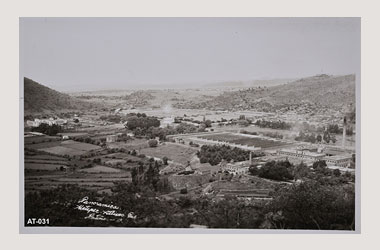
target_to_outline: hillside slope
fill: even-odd
[[[56,111],[71,110],[78,110],[96,108],[97,105],[85,101],[79,100],[76,98],[59,92],[42,85],[28,78],[24,78],[24,113],[39,113]]]
[[[248,88],[237,91],[227,91],[213,99],[202,102],[193,102],[183,103],[181,107],[194,108],[218,109],[231,110],[256,109],[263,110],[275,110],[285,105],[300,104],[305,102],[314,105],[331,108],[342,108],[355,102],[355,75],[337,76],[319,75],[314,77],[303,78],[289,83],[271,87],[262,87]]]
[[[291,83],[284,85],[274,87],[271,91],[269,98],[269,100],[279,103],[284,103],[295,102],[300,100],[324,106],[334,106],[336,107],[349,104],[355,101],[355,75],[337,76],[333,76],[321,75],[312,77],[300,79]]]

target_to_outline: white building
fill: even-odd
[[[246,162],[232,163],[227,163],[226,161],[222,161],[220,164],[220,168],[222,171],[226,171],[234,175],[238,175],[247,174],[249,170],[249,167]]]
[[[116,142],[118,137],[117,135],[108,135],[106,138],[106,142],[108,143],[112,142]]]
[[[328,156],[323,159],[325,160],[327,165],[330,166],[344,167],[345,168],[349,167],[352,159],[352,156],[350,155],[336,155],[332,156]]]
[[[160,122],[160,127],[162,128],[166,128],[164,127],[170,126],[174,124],[175,120],[174,116],[170,116],[172,117],[167,117],[163,118]]]
[[[67,124],[67,120],[61,119],[55,119],[51,118],[47,119],[37,119],[37,117],[34,121],[28,120],[26,121],[26,125],[30,127],[37,127],[41,125],[42,124],[46,124],[50,125],[50,126],[54,124],[57,125],[62,125]]]
[[[286,156],[290,158],[296,158],[300,159],[316,161],[321,160],[324,156],[325,158],[325,154],[316,152],[312,152],[307,150],[281,149],[282,150],[278,150],[278,154],[284,156]]]

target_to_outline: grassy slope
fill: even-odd
[[[94,104],[77,99],[66,94],[61,93],[40,84],[28,78],[24,78],[24,109],[25,113],[42,112],[47,112],[65,110],[79,110],[93,108],[97,107]]]

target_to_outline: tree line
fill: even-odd
[[[230,145],[203,145],[197,153],[198,158],[199,158],[201,163],[210,163],[211,165],[215,165],[219,164],[222,160],[226,160],[228,162],[233,161],[237,162],[241,161],[245,161],[249,159],[249,156],[250,152],[239,148],[228,146]],[[262,153],[252,153],[253,157],[257,157],[262,156]]]
[[[306,133],[302,131],[295,137],[296,142],[297,141],[300,141],[314,143],[323,143],[321,142],[330,143],[336,143],[336,138],[334,134],[330,134],[328,131],[324,131],[323,135],[319,134],[310,133]]]
[[[278,129],[287,130],[291,129],[292,125],[283,121],[277,120],[279,121],[270,121],[262,119],[258,119],[254,124],[262,128],[267,128]]]

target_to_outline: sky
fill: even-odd
[[[121,89],[140,87],[156,87],[165,86],[188,87],[217,82],[271,79],[297,78],[311,76],[322,73],[335,75],[360,74],[360,18],[20,18],[20,74],[59,91],[70,92],[90,90]]]

